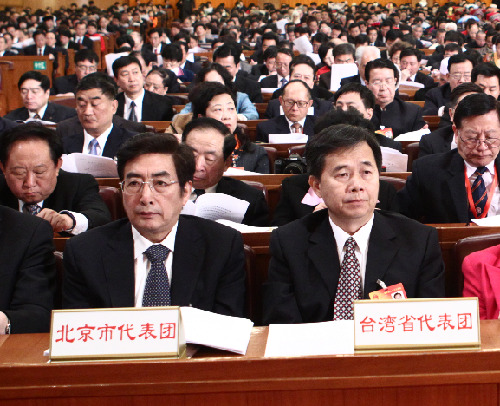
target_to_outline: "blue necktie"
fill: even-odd
[[[26,202],[23,206],[23,210],[27,213],[33,215],[37,215],[43,209],[37,204],[26,204]]]
[[[99,155],[98,150],[96,150],[100,147],[98,142],[97,139],[94,139],[89,142],[89,154],[94,155]]]
[[[133,100],[130,104],[130,112],[128,120],[131,121],[136,122],[138,121],[137,118],[135,110],[135,107],[136,105],[134,101]]]
[[[284,87],[288,82],[286,78],[282,78],[281,81],[281,87]]]
[[[170,289],[170,285],[166,269],[165,262],[170,250],[166,247],[160,244],[156,244],[151,246],[145,251],[145,255],[151,263],[151,267],[146,280],[142,304],[143,307],[166,306],[170,306],[171,302]]]
[[[472,196],[476,210],[478,218],[484,211],[485,205],[487,201],[488,197],[487,192],[482,175],[484,174],[487,169],[486,167],[478,167],[475,173],[477,176],[472,186]]]

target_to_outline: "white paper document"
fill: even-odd
[[[244,200],[238,199],[232,196],[222,193],[205,193],[197,198],[196,203],[189,201],[186,203],[181,213],[195,216],[211,220],[216,220],[223,219],[230,220],[237,223],[241,223],[250,203]]]
[[[401,81],[399,85],[402,92],[404,92],[404,88],[403,90],[402,87],[406,86],[414,88],[423,88],[426,86],[423,84],[418,82],[410,81],[412,82],[406,81]]]
[[[221,220],[217,220],[217,222],[228,227],[230,227],[240,232],[241,233],[251,233],[266,232],[270,232],[276,228],[278,228],[276,226],[270,227],[265,227],[251,226],[243,224],[233,222],[229,220],[225,220],[219,219]]]
[[[357,75],[359,71],[357,65],[354,63],[350,63],[346,64],[332,64],[331,69],[331,86],[329,90],[336,91],[340,88],[341,79]]]
[[[428,134],[431,132],[429,129],[421,129],[419,130],[418,130],[402,134],[401,134],[394,139],[396,141],[410,141],[415,142],[420,141],[423,135]]]
[[[248,319],[226,316],[190,307],[181,307],[181,315],[184,328],[186,343],[191,344],[199,344],[244,355],[248,346],[253,325],[252,321]]]
[[[325,355],[354,354],[354,320],[342,320],[318,323],[300,324],[273,324],[269,326],[269,333],[266,348],[265,357],[279,357],[302,356]]]
[[[232,176],[251,175],[261,175],[260,173],[248,171],[244,170],[237,167],[230,167],[224,172],[224,176]]]
[[[276,22],[276,26],[278,34],[284,34],[286,33],[285,28],[286,24],[290,21],[289,20],[284,18],[284,19],[279,20]]]
[[[472,219],[471,221],[477,225],[479,226],[488,227],[500,227],[500,214],[495,216],[486,217],[482,219]]]
[[[294,43],[294,49],[298,51],[302,54],[306,54],[310,52],[313,52],[313,48],[306,35],[304,35],[294,40],[293,45]]]
[[[381,147],[382,155],[382,166],[386,167],[386,172],[406,172],[407,170],[408,158],[408,154],[403,154],[396,150],[392,148],[386,147]]]
[[[276,88],[261,88],[261,93],[264,94],[272,94],[278,89]]]
[[[297,133],[292,133],[288,134],[269,134],[269,143],[273,144],[294,143],[307,143],[308,139],[308,135],[307,134]]]
[[[63,160],[62,169],[69,172],[84,173],[93,175],[95,177],[118,177],[116,162],[112,158],[100,156],[78,153],[73,153],[71,154],[64,154],[62,157]]]

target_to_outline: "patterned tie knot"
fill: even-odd
[[[479,175],[483,175],[487,169],[486,167],[477,167],[476,172]]]
[[[131,109],[135,108],[136,105],[134,101],[131,101],[130,106]]]
[[[282,78],[281,81],[282,87],[286,85],[287,81],[288,82],[286,78]]]
[[[160,244],[156,244],[151,246],[145,251],[145,254],[148,259],[151,263],[161,262],[165,262],[166,259],[170,250],[166,247]]]
[[[357,245],[357,244],[353,237],[351,235],[346,241],[344,246],[346,249],[350,249],[354,250]]]
[[[302,125],[300,123],[296,122],[295,121],[292,125],[293,130],[294,128],[294,133],[301,133]]]
[[[24,204],[23,209],[28,213],[32,215],[36,215],[41,212],[41,207],[37,204]]]

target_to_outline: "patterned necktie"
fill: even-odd
[[[478,218],[484,211],[485,205],[488,199],[487,191],[484,182],[483,175],[487,169],[486,167],[478,167],[475,173],[477,176],[472,186],[472,196],[476,210]]]
[[[346,251],[342,262],[337,290],[334,303],[334,315],[333,320],[353,320],[353,301],[361,298],[361,274],[359,261],[355,255],[355,248],[357,244],[353,238],[349,237],[345,244]]]
[[[160,244],[156,244],[151,246],[145,251],[145,255],[151,263],[151,267],[147,276],[142,303],[142,307],[166,306],[170,306],[171,302],[170,289],[170,285],[166,269],[165,262],[170,251],[168,248]]]
[[[131,121],[136,122],[138,121],[137,118],[135,111],[135,107],[136,105],[134,101],[131,101],[130,106],[130,112],[128,120]]]
[[[302,133],[302,124],[301,126],[298,122],[294,122],[291,127],[292,127],[293,130],[291,131],[294,133]]]
[[[158,55],[159,53],[158,49],[157,48],[155,49],[154,50],[155,55]]]
[[[282,78],[281,81],[281,87],[284,87],[288,82],[289,81],[285,78]]]
[[[36,113],[33,118],[36,120],[41,120],[41,116],[37,113]]]
[[[205,194],[205,189],[194,189],[193,192],[196,196],[196,199],[195,197],[194,202],[196,202],[196,201],[201,195]]]
[[[90,155],[99,155],[98,148],[100,148],[100,146],[97,140],[95,138],[89,142],[88,150]]]
[[[38,48],[38,56],[42,56],[43,54],[42,53],[42,49],[40,48]]]
[[[37,215],[43,209],[37,204],[26,204],[26,202],[23,206],[23,211],[26,213],[33,215]]]

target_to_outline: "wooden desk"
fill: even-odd
[[[383,406],[389,405],[424,406],[498,406],[500,385],[500,320],[481,321],[481,351],[451,351],[386,353],[343,356],[324,356],[293,358],[263,358],[268,328],[254,328],[246,356],[239,356],[214,350],[202,350],[189,360],[117,361],[56,364],[48,364],[42,352],[49,347],[49,334],[15,335],[0,338],[0,401],[3,406],[57,406],[61,405],[84,406],[162,405],[179,406],[251,406],[255,405],[290,406],[301,405],[356,406],[360,405]]]

